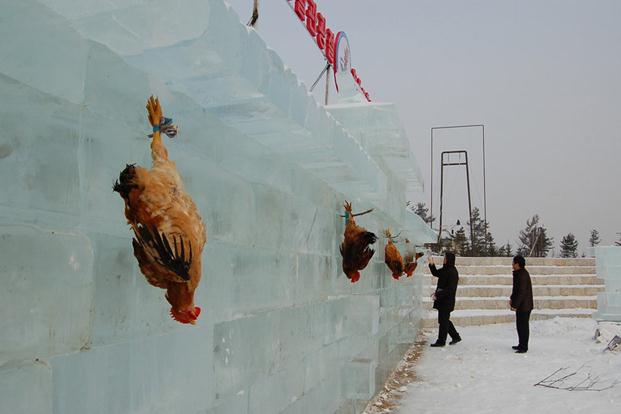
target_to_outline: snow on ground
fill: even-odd
[[[565,386],[575,385],[589,375],[600,378],[597,386],[603,388],[621,380],[621,353],[602,352],[606,344],[596,343],[593,338],[597,323],[591,319],[573,318],[557,318],[550,320],[530,322],[531,336],[528,354],[515,354],[511,347],[518,342],[514,324],[507,324],[457,328],[463,339],[462,343],[442,348],[427,348],[414,369],[418,381],[410,384],[401,403],[400,414],[463,413],[546,414],[587,413],[605,414],[621,412],[621,383],[603,391],[571,391],[533,386],[560,368],[568,368],[565,373],[580,371],[563,382]],[[437,331],[427,334],[428,343],[434,342]]]

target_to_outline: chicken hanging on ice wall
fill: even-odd
[[[404,257],[404,261],[405,271],[407,277],[411,277],[416,269],[417,267],[417,260],[425,255],[422,252],[416,253],[410,241],[406,237],[405,241],[405,245],[406,253]]]
[[[340,247],[340,251],[343,259],[342,268],[347,277],[354,283],[360,279],[360,271],[364,269],[368,264],[375,251],[368,246],[376,242],[376,235],[357,225],[354,218],[356,216],[368,213],[372,210],[357,214],[352,213],[352,204],[346,201],[344,204],[345,212],[346,226],[344,234],[344,239]]]
[[[134,232],[133,249],[141,271],[150,284],[166,290],[165,297],[172,306],[170,312],[173,319],[182,323],[194,324],[201,311],[194,303],[194,293],[201,279],[201,254],[206,241],[206,233],[204,224],[192,199],[185,191],[181,178],[174,162],[168,159],[168,153],[162,141],[162,132],[172,138],[177,134],[171,119],[164,118],[158,98],[150,97],[147,102],[148,119],[153,127],[151,147],[152,169],[128,164],[113,187],[120,194],[125,203],[125,216]]]
[[[387,239],[387,243],[385,249],[385,262],[388,267],[392,271],[392,276],[396,281],[401,277],[404,271],[404,262],[402,257],[396,245],[394,244],[390,229],[387,229],[383,232]]]

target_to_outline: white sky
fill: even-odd
[[[580,252],[586,247],[589,230],[594,227],[600,231],[604,244],[612,243],[621,231],[621,192],[617,188],[621,170],[621,124],[621,0],[580,1],[574,0],[451,0],[391,0],[315,0],[330,28],[347,32],[352,52],[352,62],[373,100],[397,104],[425,179],[427,194],[411,197],[429,203],[430,128],[434,126],[477,123],[485,124],[486,139],[488,219],[497,242],[516,244],[518,232],[532,214],[539,214],[555,240],[556,251],[562,235],[572,232],[578,237]],[[261,0],[258,33],[309,86],[324,66],[323,57],[284,0]],[[474,132],[461,131],[439,138],[470,151],[472,166],[473,205],[482,205],[482,182],[479,135]],[[464,178],[455,171],[447,177],[446,221],[464,220],[466,203]],[[244,21],[250,16],[253,0],[228,0]],[[434,177],[434,194],[440,188]]]

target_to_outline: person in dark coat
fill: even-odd
[[[513,347],[517,353],[525,353],[528,351],[529,333],[529,323],[530,315],[534,305],[531,279],[529,273],[525,268],[525,259],[520,255],[513,257],[513,288],[510,300],[510,309],[516,312],[516,326],[519,340],[519,344]]]
[[[439,329],[438,338],[435,343],[431,344],[432,347],[438,347],[445,346],[446,342],[447,334],[451,336],[452,340],[449,345],[453,345],[461,341],[461,337],[450,320],[450,313],[455,309],[455,298],[459,279],[458,272],[455,266],[455,255],[451,252],[445,252],[444,263],[443,268],[437,269],[431,257],[429,259],[429,267],[432,275],[438,278],[437,287],[432,297],[434,301],[433,307],[438,310],[438,317]]]

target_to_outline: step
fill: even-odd
[[[485,310],[457,310],[451,313],[451,320],[457,327],[464,326],[482,325],[502,323],[515,323],[515,313],[509,310],[504,311],[500,310],[495,311]],[[538,320],[549,319],[557,317],[563,317],[586,318],[591,317],[594,311],[593,309],[581,309],[566,309],[550,310],[546,309],[540,310],[533,310],[530,320]],[[430,311],[422,322],[422,329],[428,329],[437,328],[437,311]]]
[[[573,274],[569,275],[531,275],[531,281],[533,285],[603,285],[604,281],[596,276],[587,274]],[[470,285],[482,286],[489,285],[512,285],[513,281],[512,274],[506,275],[460,275],[459,282],[459,286]],[[434,287],[438,280],[430,274],[424,276],[424,283],[433,284]]]
[[[533,266],[595,266],[595,258],[534,258],[526,257],[526,267]],[[500,265],[511,266],[512,262],[512,257],[456,257],[456,266],[471,265],[475,265],[479,266],[486,265]],[[441,266],[444,257],[434,256],[434,260],[437,266]]]
[[[573,309],[577,308],[586,309],[597,309],[597,296],[566,296],[562,297],[554,296],[542,296],[534,298],[535,309],[543,310],[546,309]],[[455,310],[508,310],[508,296],[502,297],[458,297],[456,301]],[[425,309],[432,309],[433,301],[428,297],[423,297],[423,305]]]
[[[526,268],[530,274],[537,275],[569,275],[573,274],[582,275],[596,275],[596,270],[595,266],[531,266]],[[512,271],[510,267],[497,265],[483,266],[458,266],[457,267],[460,275],[512,275]],[[429,274],[429,268],[425,267],[424,273]]]
[[[535,297],[550,296],[557,296],[561,298],[569,296],[595,296],[599,293],[605,291],[605,285],[533,285],[533,294]],[[459,285],[457,292],[457,299],[473,297],[510,297],[513,288],[512,285]],[[430,296],[436,289],[435,285],[424,285],[422,293],[426,296]]]
[[[533,286],[533,294],[535,297],[540,296],[595,296],[600,292],[604,291],[604,286],[600,285],[574,285],[570,286],[562,285],[548,285],[546,286]],[[512,286],[496,285],[491,285],[487,286],[459,286],[457,292],[457,298],[468,297],[487,297],[502,296],[506,297],[511,295],[512,290]]]

